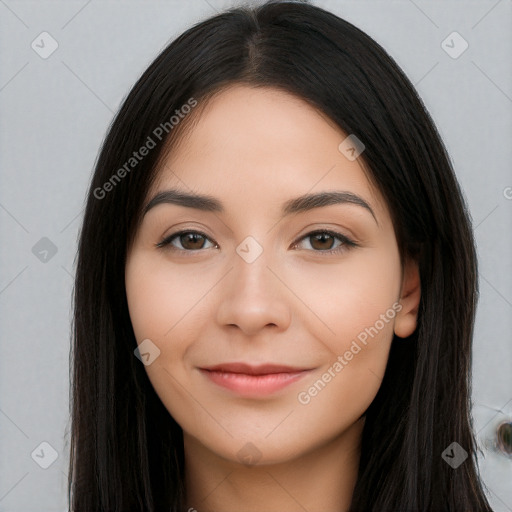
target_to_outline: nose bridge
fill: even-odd
[[[278,271],[275,267],[274,251],[252,236],[247,236],[237,247],[232,262],[233,266],[227,277],[228,281],[224,289],[218,308],[217,320],[222,325],[236,325],[247,333],[254,332],[268,324],[272,324],[285,328],[289,321],[290,314],[285,294],[283,295],[282,284],[273,273]]]
[[[272,268],[274,259],[274,251],[269,245],[270,237],[259,236],[257,240],[255,236],[249,235],[236,246],[236,256],[233,261],[234,267],[234,276],[233,276],[236,292],[240,291],[245,295],[259,295],[263,296],[273,291],[271,289],[276,283],[271,282],[276,279],[268,268]],[[270,295],[277,295],[273,293]]]

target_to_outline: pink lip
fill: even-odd
[[[251,397],[264,396],[275,392],[297,381],[310,371],[309,369],[293,368],[285,366],[269,364],[256,366],[248,365],[244,363],[229,363],[207,368],[200,368],[201,372],[216,384],[244,396]]]

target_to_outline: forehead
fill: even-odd
[[[225,202],[242,207],[261,202],[263,198],[281,203],[290,197],[326,190],[347,190],[364,196],[378,208],[385,209],[381,195],[368,179],[361,159],[349,160],[340,150],[340,146],[349,136],[329,118],[304,100],[279,89],[236,85],[220,91],[194,113],[196,117],[185,130],[184,134],[161,162],[156,179],[148,196],[169,187],[210,194],[225,198]]]

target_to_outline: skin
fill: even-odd
[[[183,429],[186,469],[186,505],[200,512],[348,511],[357,475],[364,413],[379,389],[386,365],[393,334],[407,338],[415,329],[420,292],[418,267],[408,260],[402,268],[390,214],[381,195],[366,178],[360,159],[349,161],[337,147],[348,136],[329,119],[302,100],[279,90],[238,85],[223,90],[211,100],[185,139],[169,153],[146,200],[168,187],[211,195],[224,202],[225,213],[202,211],[172,204],[159,204],[147,212],[129,249],[125,277],[130,316],[138,344],[148,338],[161,352],[152,364],[145,366],[149,379],[166,408]],[[236,360],[257,364],[269,362],[313,369],[301,379],[266,397],[246,398],[213,383],[198,368]],[[304,194],[330,190],[348,191],[361,197],[371,206],[376,218],[365,208],[352,204],[336,204],[281,218],[280,212],[283,202]],[[402,309],[377,332],[345,366],[306,405],[298,400],[299,393],[308,391],[349,348],[360,333],[377,322],[396,302]],[[336,231],[358,243],[335,255],[324,251],[340,246],[340,239],[328,237],[322,245],[307,233],[320,229]],[[250,264],[235,250],[249,236],[257,240],[264,252]],[[174,250],[154,245],[181,229],[197,230],[208,236],[191,243],[190,238],[174,238]]]

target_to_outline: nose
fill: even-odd
[[[236,326],[248,336],[254,336],[261,332],[264,327],[272,327],[275,333],[288,329],[291,319],[291,301],[293,294],[286,285],[285,280],[280,274],[279,267],[272,263],[264,251],[256,260],[249,263],[235,253],[233,260],[233,266],[220,285],[222,291],[218,297],[216,318],[219,326]]]

